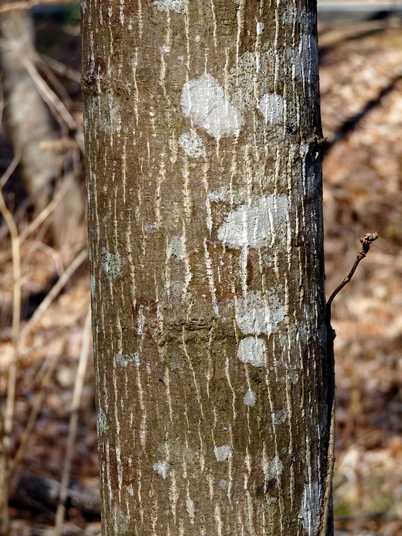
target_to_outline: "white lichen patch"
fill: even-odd
[[[310,150],[310,148],[308,143],[301,143],[299,149],[299,153],[303,160],[304,159],[307,157],[307,156]]]
[[[240,111],[232,104],[222,88],[214,77],[206,73],[197,79],[191,80],[184,85],[182,90],[181,101],[182,111],[185,116],[190,118],[194,124],[202,128],[210,135],[218,139],[226,136],[237,135],[242,127],[244,119]]]
[[[237,303],[236,314],[236,322],[243,334],[252,334],[259,335],[262,333],[268,334],[268,330],[263,292],[257,291],[249,291],[246,296],[239,299]]]
[[[214,203],[221,203],[237,204],[246,203],[248,194],[246,187],[235,189],[231,189],[230,185],[226,185],[219,188],[209,193],[208,196],[209,200]]]
[[[320,519],[322,495],[322,487],[319,483],[315,482],[313,483],[305,484],[302,501],[299,513],[299,519],[300,519],[304,529],[308,536],[313,536],[317,535],[320,524]]]
[[[109,279],[114,279],[122,274],[122,270],[121,270],[124,265],[126,261],[125,259],[121,257],[119,253],[114,253],[116,254],[111,253],[104,248],[103,247],[101,255],[101,265],[104,272]]]
[[[91,274],[90,277],[90,294],[93,299],[95,295],[96,284],[96,281],[95,276]]]
[[[227,444],[214,448],[214,452],[215,456],[218,461],[224,461],[228,459],[228,458],[232,456],[233,449],[231,445]]]
[[[274,424],[277,425],[283,424],[286,420],[288,416],[288,414],[287,410],[277,410],[272,413],[272,419]]]
[[[287,196],[281,194],[275,195],[261,196],[252,199],[250,203],[241,206],[227,216],[225,221],[218,230],[218,238],[228,246],[234,248],[247,246],[257,248],[268,246],[272,240],[273,234],[280,226],[286,223],[289,218],[289,204]]]
[[[128,485],[123,488],[131,497],[134,497],[135,493],[135,490],[133,484]]]
[[[267,295],[265,300],[262,292],[258,291],[249,291],[247,295],[239,299],[237,303],[236,314],[236,321],[239,328],[243,334],[250,334],[259,335],[263,333],[269,335],[278,332],[278,324],[286,317],[286,308],[272,291]]]
[[[290,369],[288,372],[289,378],[292,384],[295,385],[298,383],[299,379],[299,375],[297,371]]]
[[[295,9],[293,5],[288,5],[283,9],[282,14],[282,20],[284,25],[292,25],[294,24],[294,20],[296,16]]]
[[[265,361],[265,352],[266,348],[265,341],[260,338],[251,337],[247,337],[240,341],[237,352],[237,356],[242,362],[251,364],[256,367],[260,367],[264,365]]]
[[[97,414],[97,427],[98,431],[105,432],[109,430],[109,426],[105,412],[103,410],[99,410]]]
[[[95,116],[99,126],[105,133],[109,135],[121,129],[122,123],[122,105],[118,97],[110,93],[107,97],[101,96],[97,99],[92,100],[89,104],[88,113],[89,111],[89,116]]]
[[[120,352],[116,354],[116,362],[121,366],[125,367],[129,364],[133,363],[136,367],[140,367],[140,356],[137,352],[130,354],[123,354]]]
[[[267,462],[263,468],[265,477],[267,481],[274,479],[281,475],[284,467],[282,462],[276,455],[275,458]]]
[[[261,98],[258,103],[258,109],[263,116],[267,124],[273,126],[283,123],[285,103],[283,97],[274,93],[265,93]]]
[[[170,11],[174,11],[178,13],[182,13],[184,11],[183,0],[154,0],[154,4],[158,9],[159,11],[163,12]]]
[[[184,238],[182,237],[173,236],[171,240],[167,249],[167,256],[169,257],[173,257],[179,260],[180,260],[184,259],[185,253],[184,242]]]
[[[264,30],[264,23],[262,22],[257,22],[256,25],[256,32],[257,36],[262,34]]]
[[[114,532],[117,534],[123,534],[127,532],[129,525],[129,520],[120,507],[116,505],[112,509],[112,519]]]
[[[154,472],[156,473],[164,479],[166,479],[168,476],[170,472],[170,465],[167,461],[159,461],[154,464],[153,467]]]
[[[179,145],[184,151],[187,155],[194,158],[198,158],[204,154],[205,150],[204,144],[202,139],[200,136],[191,134],[186,132],[186,133],[181,134],[178,140]]]
[[[255,406],[256,402],[257,396],[255,392],[251,390],[248,390],[243,399],[243,403],[248,406],[253,407]]]

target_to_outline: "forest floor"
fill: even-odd
[[[320,33],[322,113],[324,135],[327,139],[324,167],[325,238],[327,289],[330,293],[350,270],[359,247],[359,238],[368,232],[378,231],[380,235],[355,275],[333,304],[333,324],[337,334],[335,342],[337,399],[336,466],[334,481],[334,499],[337,536],[402,536],[402,170],[402,27],[388,23],[372,21],[333,30],[322,28]],[[20,465],[21,473],[44,476],[59,482],[65,458],[71,404],[82,347],[85,320],[89,306],[88,269],[84,264],[70,279],[67,286],[31,327],[19,348],[19,367],[16,398],[13,448],[17,449],[34,404],[39,402],[42,387],[45,396]],[[93,362],[89,359],[82,393],[77,436],[72,463],[72,479],[95,491],[99,484],[96,447]],[[25,297],[24,316],[29,319],[35,293],[41,295],[58,270],[63,271],[59,255],[41,240],[27,239],[21,247]],[[0,344],[0,393],[6,393],[7,368],[13,357],[13,344],[3,327],[9,324],[13,281],[10,242],[2,225],[0,229],[0,322],[2,329]],[[54,513],[51,506],[39,508],[34,515],[31,508],[15,504],[12,509],[12,533],[21,536],[53,534]],[[64,534],[100,534],[99,517],[88,509],[85,514],[76,504],[70,504]],[[78,36],[65,27],[69,42],[76,42],[75,59],[79,53]],[[0,143],[9,147],[3,130],[0,134]]]

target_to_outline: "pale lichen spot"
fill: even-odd
[[[287,196],[280,194],[276,195],[275,194],[268,196],[260,196],[252,199],[250,203],[241,206],[227,216],[225,221],[218,230],[218,238],[230,247],[245,247],[247,246],[257,248],[268,246],[272,240],[272,236],[275,231],[289,219],[289,202]]]
[[[88,108],[89,115],[93,115],[96,116],[99,127],[108,135],[120,130],[122,125],[122,105],[118,96],[111,94],[107,96],[102,95],[97,99],[90,101]]]
[[[272,460],[268,461],[263,468],[265,477],[267,481],[274,479],[275,479],[282,474],[284,467],[282,462],[276,455]]]
[[[236,314],[236,321],[243,334],[251,334],[258,335],[262,333],[269,335],[278,332],[278,324],[286,317],[286,308],[279,300],[275,293],[271,291],[265,300],[262,292],[258,291],[249,291],[247,295],[239,299],[237,303]]]
[[[123,354],[120,352],[116,354],[116,362],[121,366],[125,367],[129,364],[133,364],[137,367],[141,366],[140,365],[140,356],[137,352],[130,354]]]
[[[95,276],[91,274],[90,277],[90,294],[93,299],[95,295],[96,284],[96,281]]]
[[[262,34],[264,30],[264,23],[262,22],[257,22],[256,25],[256,30],[257,36]]]
[[[244,119],[240,111],[232,104],[222,88],[214,77],[206,73],[200,77],[184,84],[181,97],[181,101],[182,111],[184,115],[192,120],[194,124],[202,128],[210,135],[218,139],[226,136],[237,135],[243,125]]]
[[[185,253],[184,243],[184,239],[185,238],[181,237],[174,236],[170,241],[169,245],[167,249],[167,256],[169,257],[173,257],[179,260],[180,260],[184,259]]]
[[[97,427],[98,431],[103,432],[107,432],[105,431],[109,430],[109,426],[106,414],[103,410],[99,410],[97,414]]]
[[[251,390],[248,390],[243,399],[243,403],[248,406],[253,407],[255,406],[256,402],[257,396],[255,392]]]
[[[307,157],[307,156],[309,152],[310,148],[308,143],[301,143],[299,149],[299,153],[303,160],[304,159]]]
[[[261,98],[258,103],[258,109],[263,116],[266,123],[272,126],[278,125],[283,123],[285,103],[283,97],[274,93],[265,93]]]
[[[291,369],[288,371],[289,377],[289,378],[292,384],[295,385],[298,383],[299,379],[299,375],[297,371]]]
[[[223,479],[222,478],[219,482],[219,487],[222,489],[226,489],[227,487],[227,481]]]
[[[249,291],[246,296],[239,299],[237,303],[236,314],[236,322],[243,334],[253,334],[258,335],[262,333],[267,333],[268,335],[264,299],[262,292],[258,291]]]
[[[159,461],[154,464],[153,467],[154,472],[156,473],[164,479],[166,479],[168,476],[170,472],[170,465],[167,461]]]
[[[192,135],[192,134],[186,132],[186,133],[181,134],[178,140],[179,145],[184,151],[187,155],[194,158],[198,158],[204,154],[205,150],[202,138],[196,134]]]
[[[120,507],[116,505],[112,509],[112,519],[114,532],[117,534],[122,534],[126,533],[129,527],[129,520]]]
[[[256,367],[264,366],[265,360],[265,353],[266,347],[265,342],[262,338],[248,337],[241,340],[237,351],[237,355],[240,360],[245,363],[248,363]]]
[[[151,234],[155,232],[157,228],[155,223],[153,222],[145,222],[144,227],[144,231],[147,233]]]
[[[294,23],[294,20],[296,15],[294,6],[290,5],[288,5],[283,9],[282,14],[282,20],[285,25],[292,24]]]
[[[277,425],[283,424],[286,420],[288,416],[288,414],[287,410],[277,410],[273,412],[272,413],[272,419],[274,424]]]
[[[322,488],[321,483],[316,482],[306,484],[304,488],[302,501],[299,513],[299,518],[305,531],[308,536],[316,536],[318,532],[320,524],[321,507],[322,497]]]
[[[104,272],[109,279],[114,279],[122,274],[122,270],[121,270],[124,265],[126,261],[125,259],[121,257],[119,253],[114,253],[116,254],[111,253],[104,248],[103,247],[101,255],[101,265]]]
[[[184,9],[183,2],[183,0],[154,0],[154,6],[155,4],[159,11],[163,12],[170,11],[174,11],[178,13],[183,13]]]
[[[227,444],[214,448],[214,452],[215,456],[218,461],[224,461],[228,459],[228,458],[232,456],[233,449],[231,445]]]
[[[209,200],[214,203],[226,203],[241,204],[247,201],[248,192],[246,187],[235,189],[231,189],[230,185],[226,185],[219,188],[209,193],[208,196]]]
[[[133,484],[131,484],[127,486],[126,485],[124,489],[126,490],[128,494],[132,497],[135,495],[135,490]]]

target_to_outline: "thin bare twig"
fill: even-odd
[[[63,469],[59,497],[59,502],[56,514],[56,522],[54,536],[59,536],[61,535],[65,512],[65,504],[68,492],[68,483],[70,477],[74,446],[78,424],[78,415],[82,391],[84,383],[86,369],[90,350],[91,332],[91,313],[89,306],[83,333],[83,339],[73,396],[72,405],[72,411],[70,419],[65,462]]]
[[[47,390],[65,346],[67,340],[71,335],[71,330],[75,328],[76,324],[76,320],[82,318],[83,309],[80,310],[71,321],[69,325],[70,329],[64,329],[64,332],[56,342],[56,348],[52,351],[47,360],[43,363],[39,372],[30,384],[30,390],[34,388],[37,383],[41,383],[40,389],[35,400],[35,403],[30,414],[22,436],[18,450],[11,463],[10,471],[11,475],[9,488],[11,498],[15,493],[20,480],[21,472],[19,465],[26,451],[33,429],[47,393]]]
[[[38,73],[33,62],[30,58],[23,58],[22,63],[31,77],[44,101],[45,101],[53,112],[56,118],[61,118],[70,129],[75,130],[79,127],[76,122],[64,104],[44,80]]]
[[[31,318],[20,333],[19,340],[22,340],[31,330],[33,326],[39,319],[57,296],[75,272],[88,256],[88,252],[84,248],[77,256],[68,267],[66,270],[41,303]]]
[[[45,76],[50,83],[57,92],[59,97],[65,105],[70,112],[73,106],[73,102],[64,86],[57,77],[54,73],[52,69],[43,61],[39,54],[35,52],[34,60],[35,64]]]
[[[326,461],[327,465],[326,470],[326,476],[324,502],[321,519],[322,523],[320,531],[320,536],[327,536],[330,532],[330,528],[333,524],[332,491],[333,487],[332,484],[335,461],[335,372],[334,343],[335,333],[331,325],[331,307],[333,300],[346,284],[350,282],[361,260],[366,257],[371,245],[378,238],[379,232],[365,234],[360,240],[361,247],[357,254],[356,259],[349,273],[332,293],[326,304],[327,351],[327,396],[328,422],[330,426],[328,437],[328,443]]]
[[[21,158],[21,149],[18,145],[15,149],[15,153],[13,158],[10,164],[7,169],[2,176],[0,180],[0,189],[1,191],[9,179],[19,163]]]
[[[62,101],[39,74],[36,70],[34,62],[24,57],[22,61],[27,71],[30,75],[44,101],[46,102],[52,111],[54,116],[59,123],[62,119],[69,129],[76,132],[75,139],[83,155],[85,149],[83,141],[82,128],[75,120]]]
[[[39,392],[32,409],[27,423],[25,427],[18,450],[11,464],[10,470],[9,494],[11,498],[15,494],[19,481],[21,475],[21,471],[18,467],[24,455],[35,424],[39,413],[42,407],[47,392],[47,388],[49,384],[58,363],[63,350],[65,346],[66,339],[70,334],[70,330],[58,341],[56,349],[52,354],[50,363],[44,376],[40,392]]]
[[[37,55],[41,63],[46,65],[58,74],[62,76],[70,79],[79,84],[81,83],[81,75],[79,71],[72,68],[58,61],[53,58],[42,53]]]
[[[41,212],[21,233],[19,237],[20,244],[52,213],[57,206],[66,194],[68,190],[76,178],[75,172],[71,172],[65,179],[62,186],[50,203],[44,208]]]
[[[365,234],[361,239],[360,237],[361,248],[357,254],[356,259],[349,273],[332,293],[326,304],[327,320],[330,320],[330,316],[331,306],[333,301],[336,296],[342,289],[346,284],[350,282],[355,272],[360,261],[365,258],[369,250],[372,243],[379,237],[379,232],[369,233]]]

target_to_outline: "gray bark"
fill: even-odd
[[[164,535],[323,535],[329,506],[328,449],[331,408],[325,321],[319,100],[315,3],[307,1],[277,4],[247,0],[161,0],[128,2],[87,0],[82,2],[83,60],[91,280],[96,377],[99,450],[102,490],[103,534]]]

